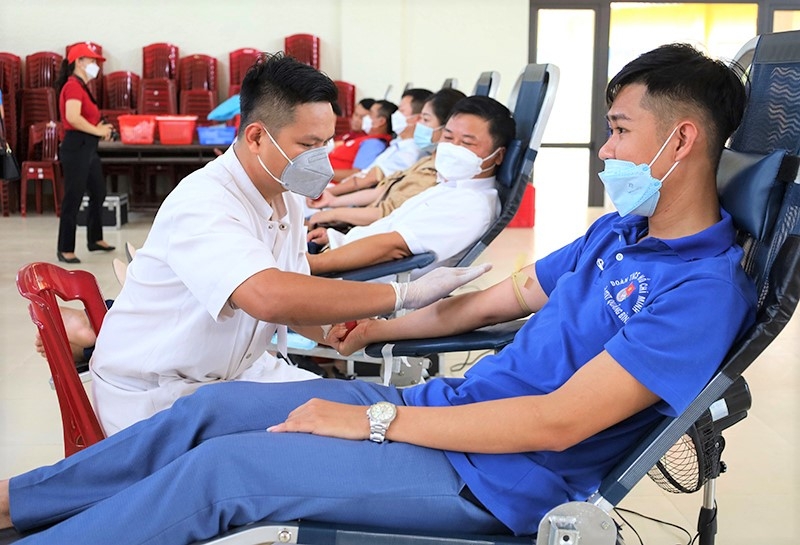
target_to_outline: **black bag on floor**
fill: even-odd
[[[16,158],[13,153],[9,145],[5,142],[0,142],[0,179],[11,181],[14,181],[20,179],[20,168]]]

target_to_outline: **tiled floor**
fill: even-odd
[[[726,433],[727,447],[724,457],[730,471],[718,481],[719,526],[718,543],[725,545],[772,543],[794,543],[800,536],[800,435],[797,431],[800,418],[800,370],[796,367],[800,362],[800,319],[795,318],[781,336],[746,375],[754,398],[749,417]],[[5,478],[33,467],[54,462],[63,455],[60,424],[56,399],[48,384],[49,374],[45,363],[33,350],[33,327],[28,316],[25,302],[16,291],[14,280],[17,269],[27,262],[55,260],[56,218],[51,215],[22,217],[0,218],[0,404],[0,478]],[[554,242],[551,233],[576,233],[584,229],[571,218],[569,226],[562,225],[566,216],[542,217],[535,229],[510,229],[503,233],[481,257],[481,261],[491,261],[496,268],[478,284],[486,285],[505,276],[518,264],[532,260],[534,246],[551,247]],[[623,502],[622,506],[676,523],[694,532],[701,493],[678,496],[664,493],[647,479],[639,484]],[[114,297],[118,290],[111,268],[112,255],[97,253],[89,254],[81,241],[77,251],[83,263],[79,266],[95,273],[106,297]],[[131,213],[131,222],[119,231],[106,230],[106,240],[119,247],[127,240],[140,247],[146,237],[151,217]],[[630,520],[648,545],[688,543],[679,532],[630,516]],[[628,544],[639,542],[627,528],[624,533]],[[590,209],[588,216],[594,217],[599,211]],[[86,235],[79,229],[77,240]]]

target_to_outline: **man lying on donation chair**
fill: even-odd
[[[534,534],[542,514],[561,502],[586,499],[603,477],[662,415],[680,413],[712,376],[733,342],[754,320],[755,288],[739,265],[743,252],[735,243],[731,216],[719,207],[714,176],[723,144],[740,122],[746,94],[738,73],[685,45],[667,45],[646,53],[624,67],[608,85],[610,137],[599,153],[607,164],[600,176],[619,212],[598,218],[584,236],[489,289],[446,299],[396,320],[360,322],[346,337],[344,325],[336,325],[328,337],[344,354],[377,339],[444,335],[533,314],[506,349],[477,363],[463,378],[440,378],[402,390],[360,381],[319,380],[279,384],[229,383],[205,386],[168,409],[56,464],[0,482],[0,526],[36,532],[20,542],[26,545],[61,543],[103,544],[190,543],[256,520],[314,520],[423,531]],[[317,452],[324,452],[328,463],[307,463]],[[705,342],[693,342],[701,327]]]
[[[509,110],[493,98],[474,96],[460,100],[453,108],[436,151],[435,166],[439,183],[407,200],[390,214],[368,225],[353,228],[345,235],[333,229],[317,228],[308,233],[308,240],[320,246],[330,245],[330,250],[308,256],[311,272],[318,275],[342,272],[426,252],[432,252],[436,257],[434,262],[412,274],[412,278],[443,265],[452,265],[484,234],[500,213],[500,202],[497,190],[495,174],[502,161],[509,142],[514,138],[516,126]]]
[[[391,122],[392,116],[397,109],[395,104],[386,100],[378,100],[373,103],[369,110],[369,114],[362,119],[362,126],[364,135],[348,139],[333,148],[328,155],[329,159],[334,170],[333,180],[338,182],[370,165],[388,146],[394,135]]]
[[[391,174],[407,169],[429,152],[418,146],[414,138],[415,127],[419,120],[423,104],[433,93],[426,89],[415,88],[404,91],[397,109],[391,116],[391,122],[392,130],[396,136],[385,150],[378,155],[367,167],[343,179],[337,184],[331,186],[326,191],[333,195],[343,195],[366,188],[371,188]]]
[[[368,225],[389,214],[410,198],[436,184],[435,157],[427,155],[408,168],[393,173],[383,179],[374,187],[366,187],[362,189],[359,182],[358,190],[344,194],[332,192],[344,186],[346,181],[324,191],[318,199],[308,199],[307,204],[312,208],[324,209],[313,214],[308,220],[310,225],[325,224]],[[456,103],[466,97],[462,92],[452,89],[445,89],[433,94],[424,102],[419,119],[415,125],[413,138],[416,145],[427,153],[433,153],[441,138],[445,123]]]

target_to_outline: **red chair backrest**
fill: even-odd
[[[140,76],[132,72],[126,71],[115,71],[104,76],[104,108],[111,110],[137,110],[138,98],[140,84]]]
[[[31,54],[26,57],[25,68],[25,87],[30,88],[51,87],[55,87],[63,58],[59,53],[43,51]]]
[[[27,127],[34,123],[58,119],[58,110],[55,89],[50,87],[43,88],[23,89],[20,92],[21,111],[20,120],[20,127],[27,130]]]
[[[217,59],[208,55],[196,54],[179,59],[179,86],[180,90],[205,90],[212,91],[216,100],[217,90]]]
[[[178,114],[175,81],[165,78],[154,78],[152,79],[142,79],[140,83],[140,90],[138,104],[138,113],[143,114],[156,115],[163,114],[167,115]]]
[[[159,78],[178,79],[177,66],[179,55],[179,47],[168,43],[155,43],[143,47],[143,63],[142,78]]]
[[[65,457],[103,439],[105,435],[91,405],[76,368],[56,297],[66,301],[78,300],[83,303],[94,331],[98,334],[107,310],[95,278],[90,272],[78,270],[70,271],[49,263],[38,262],[24,266],[18,272],[16,282],[20,294],[31,302],[29,308],[32,320],[39,330],[58,399],[61,412],[65,446]]]
[[[229,53],[229,85],[241,85],[247,71],[258,59],[263,53],[255,48],[242,48]]]
[[[341,117],[351,117],[353,114],[355,106],[355,100],[356,90],[355,85],[345,81],[335,80],[334,83],[336,85],[338,92],[338,103],[341,109]]]
[[[29,129],[27,159],[33,161],[54,161],[58,160],[58,148],[62,138],[62,128],[60,124],[53,121],[42,122],[31,125]]]
[[[182,115],[195,115],[199,117],[198,122],[201,124],[207,121],[207,117],[209,113],[216,105],[214,94],[209,90],[196,89],[194,90],[182,90],[180,96],[180,104],[179,113]]]
[[[21,58],[13,53],[5,52],[0,52],[0,90],[3,90],[5,102],[6,95],[21,88],[22,80],[21,82],[22,69]]]
[[[285,45],[284,50],[287,56],[290,56],[319,70],[320,62],[320,41],[318,37],[310,34],[296,34],[285,37]]]

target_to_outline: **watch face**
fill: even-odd
[[[370,417],[375,420],[383,422],[390,421],[393,419],[396,413],[396,406],[388,402],[380,402],[370,406]]]

